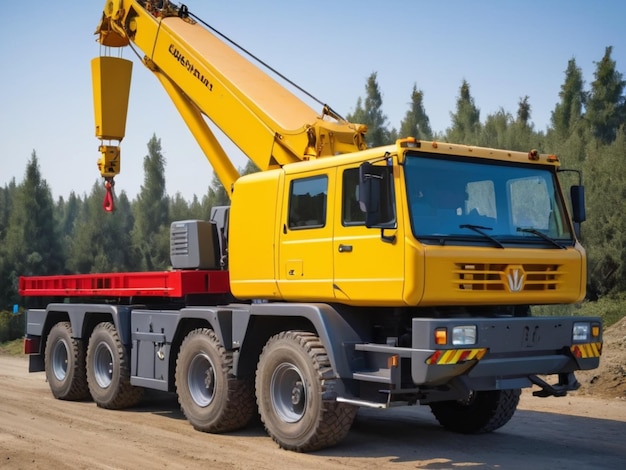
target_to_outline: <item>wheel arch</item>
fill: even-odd
[[[176,363],[180,350],[182,344],[187,335],[192,331],[199,328],[209,328],[215,333],[220,343],[228,350],[233,350],[232,339],[232,310],[227,308],[211,307],[188,307],[180,310],[180,315],[174,332],[172,336],[170,347],[168,373],[168,387],[173,387],[175,383],[175,377]]]
[[[240,355],[237,365],[237,375],[246,375],[253,374],[259,357],[264,345],[270,337],[282,331],[297,330],[315,333],[320,339],[326,349],[332,369],[338,377],[347,378],[352,378],[351,362],[354,351],[354,344],[362,342],[361,328],[362,322],[357,315],[352,313],[340,312],[330,304],[299,303],[261,303],[250,305],[248,321],[240,326],[236,322],[233,331],[233,343],[241,345]]]

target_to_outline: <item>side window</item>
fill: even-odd
[[[359,179],[359,168],[351,168],[353,169],[348,169],[343,172],[342,187],[342,222],[344,226],[357,225],[364,225],[365,221],[365,213],[361,210],[358,199]]]
[[[290,186],[288,228],[293,229],[318,228],[325,227],[327,202],[328,180],[326,175],[318,176],[293,180]]]

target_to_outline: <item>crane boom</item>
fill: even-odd
[[[200,145],[225,188],[230,188],[239,175],[204,119],[208,117],[261,170],[275,169],[288,163],[361,150],[365,148],[364,137],[366,126],[347,122],[325,107],[320,115],[297,96],[189,16],[186,6],[174,6],[168,2],[124,0],[106,2],[101,21],[96,31],[102,45],[116,48],[132,45],[144,53],[143,63],[157,76]],[[121,140],[123,135],[99,135],[96,130],[97,137]],[[94,81],[94,93],[98,94],[104,79]],[[120,115],[112,114],[101,118],[120,121]],[[108,63],[114,58],[106,57]]]

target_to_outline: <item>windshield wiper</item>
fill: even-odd
[[[478,233],[486,238],[490,240],[497,246],[504,249],[505,248],[503,244],[492,236],[485,232],[485,230],[493,230],[493,227],[487,227],[478,225],[470,224],[461,224],[458,228],[466,228],[474,231]]]
[[[531,233],[551,243],[555,246],[561,249],[566,249],[566,247],[552,238],[540,231],[536,229],[532,228],[517,227],[517,232]]]

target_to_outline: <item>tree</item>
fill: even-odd
[[[423,92],[417,89],[416,84],[414,84],[411,99],[410,109],[406,112],[405,117],[401,123],[400,130],[400,137],[414,137],[421,140],[433,140],[433,134],[428,117],[423,106]]]
[[[592,82],[586,109],[586,117],[591,127],[593,136],[603,143],[609,143],[615,140],[618,128],[624,123],[625,115],[625,102],[623,93],[626,83],[622,78],[622,74],[617,71],[615,61],[611,59],[612,46],[605,49],[605,54],[600,62],[596,62],[595,80]]]
[[[364,101],[360,96],[357,100],[355,111],[347,116],[347,120],[351,122],[365,124],[368,128],[366,139],[368,146],[374,147],[390,143],[390,133],[386,126],[387,117],[382,113],[382,95],[377,80],[377,73],[373,72],[368,78],[366,84],[366,96]]]
[[[559,93],[560,102],[556,104],[555,108],[551,115],[551,121],[553,130],[560,139],[566,138],[571,134],[574,127],[582,118],[582,114],[585,103],[585,93],[583,89],[584,83],[581,70],[577,65],[575,59],[568,60],[568,65],[565,74],[565,80]]]
[[[51,193],[46,181],[42,179],[36,154],[34,150],[27,165],[24,181],[17,188],[6,230],[2,256],[6,262],[5,268],[7,297],[8,301],[13,302],[17,301],[17,278],[22,275],[38,275],[57,274],[61,272],[63,262],[61,247],[54,221],[54,205]]]
[[[212,207],[230,205],[230,199],[220,180],[214,172],[212,176],[212,181],[207,194],[204,199],[202,204],[207,210],[209,214]],[[247,160],[246,164],[243,168],[239,167],[236,171],[242,176],[253,173],[258,172],[259,169],[252,160]]]
[[[587,250],[588,258],[588,296],[593,299],[602,295],[624,290],[626,283],[626,220],[621,209],[626,198],[626,166],[623,159],[626,154],[626,134],[623,128],[617,132],[615,140],[609,145],[599,145],[589,144],[587,150],[587,158],[584,163],[584,172],[587,190],[587,220],[582,228],[583,242]]]
[[[190,207],[187,201],[179,191],[172,197],[170,197],[169,206],[170,222],[174,221],[178,221],[196,218],[192,216]]]
[[[131,205],[125,192],[117,196],[115,212],[107,213],[101,208],[106,189],[97,180],[92,187],[90,194],[80,206],[80,210],[76,217],[71,238],[67,238],[67,252],[66,267],[69,272],[76,273],[115,272],[129,271],[133,269],[131,234],[133,225],[133,217],[131,213]]]
[[[522,126],[527,127],[531,127],[530,119],[531,115],[531,106],[529,102],[529,96],[527,95],[520,99],[518,103],[517,119],[516,122]]]
[[[476,106],[470,92],[470,87],[467,81],[463,79],[456,105],[456,113],[451,113],[452,127],[447,130],[447,141],[452,142],[472,145],[477,143],[480,127],[480,111]]]
[[[161,152],[161,142],[154,134],[148,143],[148,154],[144,158],[144,181],[133,207],[135,222],[132,233],[132,239],[136,252],[136,263],[138,269],[146,271],[163,270],[169,266],[169,202],[165,189],[165,159]]]
[[[482,128],[477,144],[486,147],[510,149],[510,141],[511,133],[510,129],[513,121],[511,114],[501,108],[494,114],[488,115]]]

